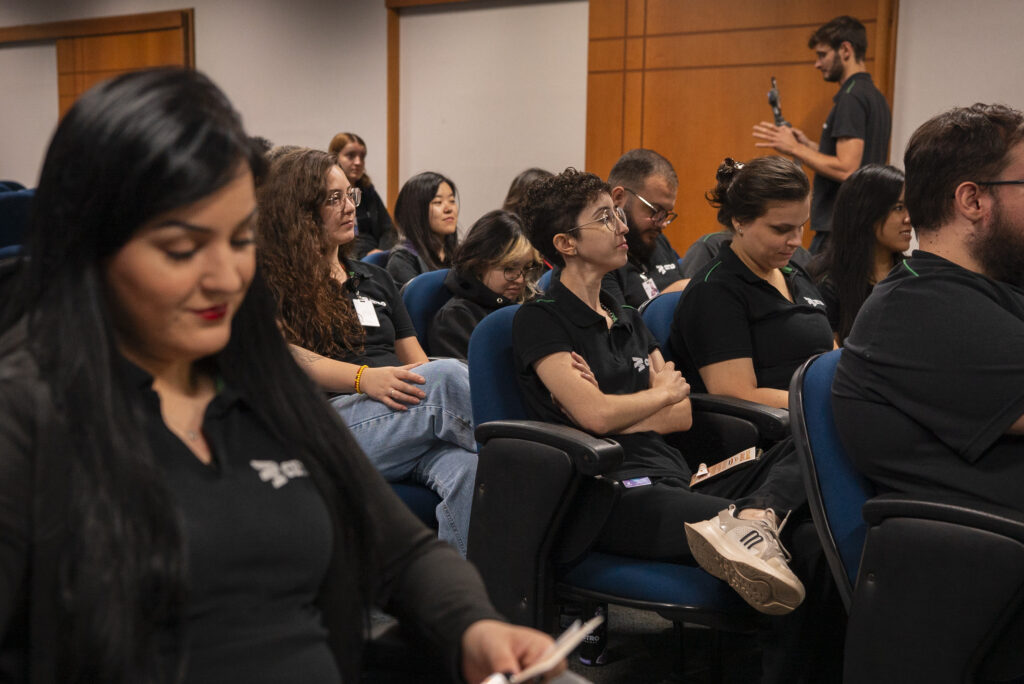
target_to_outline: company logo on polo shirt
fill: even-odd
[[[808,297],[804,296],[804,300],[810,305],[816,307],[820,307],[824,308],[825,306],[824,302],[821,300]]]
[[[633,364],[637,372],[642,372],[649,367],[649,358],[632,357]]]
[[[251,460],[250,464],[258,473],[261,480],[265,482],[270,482],[275,489],[279,489],[292,479],[310,476],[302,462],[296,459],[292,459],[280,463],[268,460]]]
[[[660,264],[655,267],[660,274],[664,274],[677,268],[677,263],[671,263],[669,264]]]

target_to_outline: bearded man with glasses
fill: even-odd
[[[678,255],[663,233],[664,228],[677,218],[674,208],[678,185],[677,176],[671,163],[659,153],[646,149],[634,149],[623,154],[611,170],[608,180],[614,205],[624,211],[629,231],[626,235],[628,246],[628,260],[626,265],[606,275],[601,288],[622,304],[636,308],[659,293],[683,289],[688,281],[682,279],[678,266]]]

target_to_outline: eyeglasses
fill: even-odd
[[[636,192],[628,188],[623,188],[633,195],[652,212],[650,219],[653,223],[667,226],[673,222],[678,216],[675,212],[670,212],[657,207]]]
[[[542,269],[541,265],[535,263],[522,268],[506,267],[503,270],[504,278],[509,282],[514,282],[523,276],[528,281],[536,277]]]
[[[332,207],[336,207],[343,202],[343,198],[347,199],[352,203],[354,208],[359,206],[361,199],[361,189],[357,187],[352,186],[344,193],[337,191],[332,192],[327,198],[326,203]]]
[[[624,210],[619,207],[615,207],[600,218],[573,227],[570,231],[574,231],[595,223],[602,223],[609,232],[615,233],[619,232],[613,217],[623,226],[626,226],[626,216]]]
[[[994,181],[978,182],[975,184],[984,186],[1001,185],[1024,185],[1024,179],[1019,180],[1004,180]]]

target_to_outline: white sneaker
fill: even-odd
[[[749,604],[760,612],[776,615],[792,612],[803,600],[806,593],[802,584],[788,566],[790,555],[782,545],[778,536],[782,526],[776,523],[774,514],[765,519],[752,520],[740,519],[735,516],[735,505],[731,505],[716,517],[702,522],[685,524],[687,539],[694,558],[701,567],[716,577],[725,581]]]

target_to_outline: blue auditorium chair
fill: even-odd
[[[404,304],[410,315],[420,345],[429,356],[431,352],[428,343],[428,334],[430,326],[438,310],[451,298],[452,294],[443,283],[450,269],[446,268],[419,274],[403,286],[401,292]]]
[[[538,279],[536,284],[538,289],[542,292],[546,292],[549,287],[552,277],[553,272],[554,274],[553,268],[544,272]]]
[[[35,193],[35,189],[23,189],[6,192],[0,192],[0,247],[4,247],[23,244],[25,241],[31,205]]]
[[[794,438],[804,473],[812,515],[832,572],[849,613],[843,679],[846,684],[933,683],[1019,681],[1024,673],[1024,516],[1020,512],[951,495],[928,498],[888,493],[878,495],[851,463],[837,434],[831,408],[831,384],[842,349],[811,358],[793,376],[789,394]]]
[[[558,600],[604,602],[655,611],[674,622],[706,625],[716,630],[745,631],[753,628],[758,617],[729,586],[695,566],[636,559],[590,551],[594,537],[618,496],[619,484],[595,477],[621,463],[622,449],[614,440],[598,438],[570,427],[529,421],[517,381],[512,348],[512,320],[519,307],[515,304],[490,314],[474,329],[469,348],[470,383],[476,436],[481,446],[469,538],[469,558],[480,570],[495,606],[513,622],[549,630],[556,628]],[[567,525],[571,508],[594,516],[577,527]],[[721,674],[714,657],[712,678]],[[703,410],[698,399],[694,412]]]
[[[386,251],[380,251],[376,252],[370,253],[362,257],[362,261],[378,266],[382,268],[386,267],[387,262],[390,252]]]

